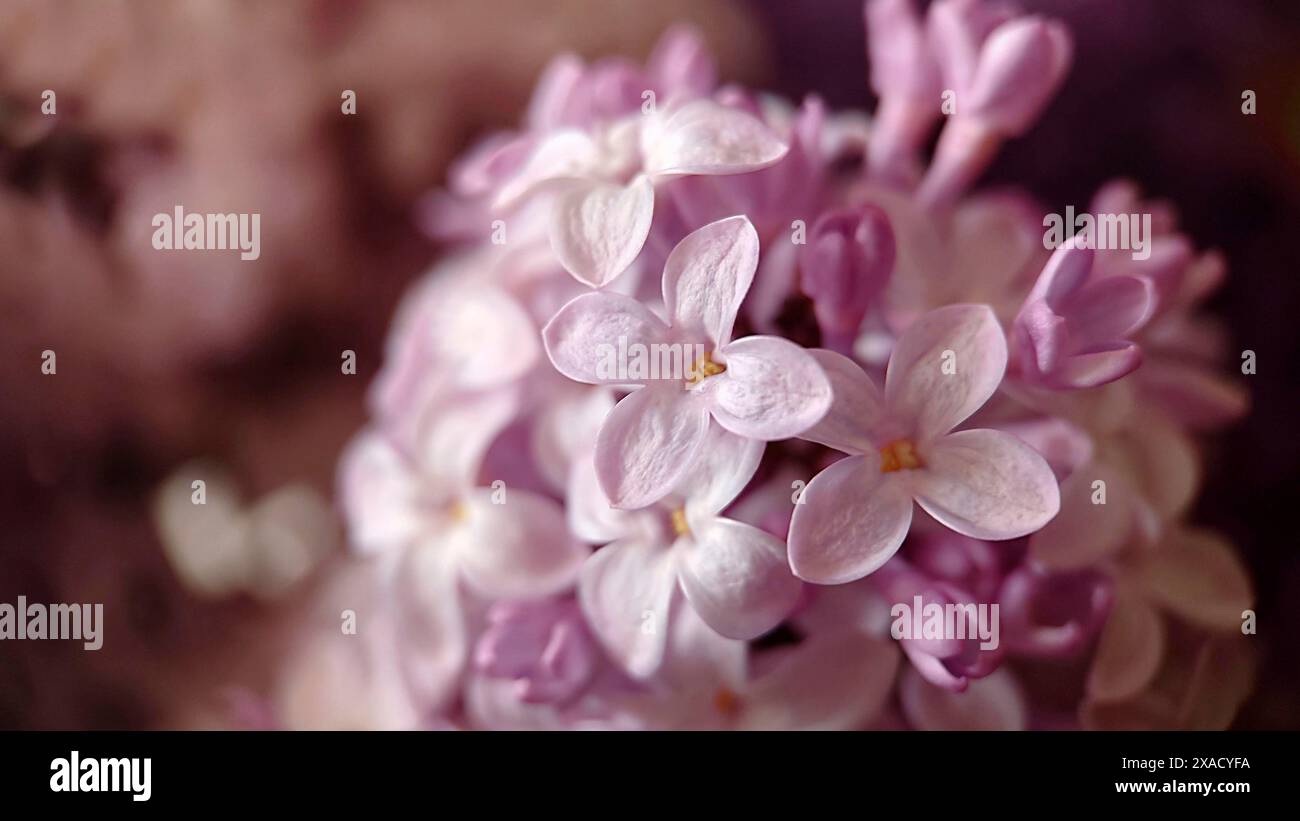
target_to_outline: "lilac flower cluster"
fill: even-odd
[[[1003,140],[1025,134],[1058,89],[1071,61],[1071,38],[1060,24],[980,0],[937,0],[922,17],[909,0],[869,0],[865,7],[876,114],[831,113],[813,96],[798,105],[717,82],[714,66],[692,31],[670,30],[645,65],[561,56],[543,74],[520,130],[488,136],[461,159],[426,211],[431,230],[457,245],[400,307],[371,398],[372,424],[347,448],[340,470],[340,498],[358,559],[325,598],[357,614],[358,635],[312,642],[288,663],[278,715],[287,726],[545,728],[1225,727],[1251,684],[1240,621],[1252,602],[1251,585],[1229,543],[1184,523],[1202,465],[1192,435],[1243,414],[1245,395],[1226,375],[1222,341],[1197,308],[1225,274],[1221,257],[1195,251],[1164,204],[1148,202],[1126,181],[1102,187],[1092,212],[1154,214],[1149,257],[1072,240],[1047,249],[1042,210],[1024,191],[971,192]],[[969,635],[899,634],[890,619],[910,603],[997,607],[1000,642]],[[603,366],[630,351],[644,352],[664,368]]]

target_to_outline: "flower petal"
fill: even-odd
[[[718,348],[729,343],[735,316],[753,281],[759,258],[759,239],[755,228],[745,216],[734,216],[708,224],[686,236],[670,253],[665,264],[662,284],[664,301],[674,329],[691,334],[705,334]]]
[[[662,498],[676,486],[691,468],[709,429],[709,413],[706,404],[696,395],[672,386],[656,384],[636,390],[620,401],[610,413],[600,431],[596,446],[595,465],[600,484],[614,507],[633,509],[646,506]]]
[[[557,180],[585,178],[598,162],[600,151],[594,141],[582,129],[566,128],[554,132],[536,145],[518,173],[502,185],[493,201],[493,210],[504,210],[512,208],[526,198]]]
[[[339,462],[339,496],[348,527],[350,544],[361,553],[370,554],[400,549],[407,546],[418,533],[421,521],[416,503],[417,485],[412,466],[384,437],[368,431],[357,435],[344,451]]]
[[[568,533],[562,508],[551,499],[525,490],[505,488],[503,496],[497,496],[497,490],[477,489],[462,502],[457,510],[458,521],[448,529],[451,546],[465,579],[479,592],[490,598],[533,598],[558,593],[574,583],[589,551]]]
[[[1151,682],[1160,666],[1164,654],[1165,628],[1160,614],[1131,589],[1118,591],[1108,619],[1102,631],[1087,682],[1088,696],[1099,701],[1120,701],[1136,695]]]
[[[807,430],[821,420],[830,406],[832,395],[830,382],[818,363],[806,350],[783,338],[767,336],[752,336],[731,343],[722,350],[727,371],[703,382],[699,392],[708,398],[711,412],[722,426],[742,436],[769,441],[793,437]]]
[[[801,434],[799,438],[810,440],[849,454],[861,454],[878,448],[871,438],[871,432],[881,424],[885,417],[884,399],[880,391],[859,365],[843,355],[824,349],[815,349],[809,351],[828,377],[833,395],[830,407],[821,421]]]
[[[592,384],[627,384],[630,380],[619,377],[618,360],[621,338],[629,346],[635,344],[648,345],[663,341],[668,333],[668,327],[638,301],[625,295],[600,292],[581,295],[569,302],[543,327],[542,334],[548,356],[556,369],[571,379]]]
[[[1134,493],[1119,475],[1103,463],[1086,465],[1067,478],[1061,485],[1062,502],[1059,514],[1029,538],[1030,557],[1048,568],[1058,571],[1078,570],[1092,566],[1118,553],[1133,533],[1137,520]],[[1094,503],[1093,498],[1105,499],[1104,503]],[[1102,488],[1106,489],[1106,496],[1097,495]]]
[[[639,176],[625,186],[591,182],[573,183],[558,195],[552,207],[549,231],[552,248],[564,268],[581,282],[595,288],[605,285],[629,268],[641,251],[649,231],[654,209],[654,190],[648,178]]]
[[[591,460],[596,433],[614,405],[612,392],[604,388],[577,387],[573,390],[557,391],[542,407],[533,422],[529,444],[532,458],[542,476],[554,490],[564,491],[573,465],[579,459]]]
[[[519,408],[519,395],[517,391],[508,388],[470,395],[460,395],[425,415],[418,433],[419,467],[422,492],[427,496],[448,495],[474,484],[488,449],[514,418]]]
[[[1156,304],[1155,288],[1148,278],[1128,275],[1115,275],[1088,283],[1063,312],[1070,325],[1073,344],[1080,350],[1089,350],[1094,346],[1125,338],[1143,326],[1151,316]]]
[[[698,521],[703,524],[722,511],[743,491],[758,469],[765,447],[763,442],[734,434],[716,425],[711,425],[706,441],[701,447],[691,470],[675,489],[675,494],[685,498],[687,521],[693,524]]]
[[[913,435],[922,440],[938,437],[954,428],[983,406],[1001,382],[1007,364],[1007,347],[1004,333],[991,309],[984,305],[951,305],[928,312],[917,319],[897,341],[887,369],[885,396],[892,414],[901,419],[914,421]]]
[[[699,99],[686,104],[649,122],[641,135],[645,173],[654,176],[693,174],[712,175],[744,173],[773,165],[786,155],[788,148],[764,123],[743,111],[723,106],[706,99]]]
[[[1145,556],[1137,568],[1137,575],[1149,598],[1188,622],[1214,630],[1230,630],[1241,626],[1243,611],[1251,607],[1254,599],[1248,574],[1228,543],[1213,533],[1201,530],[1185,530],[1173,533],[1165,543]]]
[[[912,516],[912,502],[904,484],[881,472],[879,453],[872,452],[865,455],[842,459],[819,473],[805,488],[795,509],[790,529],[789,556],[792,570],[800,579],[819,584],[842,584],[872,573],[894,555],[908,532]]]
[[[692,537],[680,540],[681,549],[678,553],[678,574],[682,589],[691,605],[711,628],[726,637],[745,640],[756,638],[774,628],[793,608],[800,594],[802,585],[790,572],[784,543],[756,527],[722,518],[715,518],[701,529],[692,532]]]
[[[983,678],[972,680],[964,693],[952,692],[929,683],[914,669],[909,668],[904,671],[899,688],[900,697],[905,714],[915,728],[923,730],[1024,730],[1029,722],[1025,699],[1012,673],[1002,668]]]
[[[641,514],[631,511],[614,508],[598,482],[593,455],[590,451],[585,457],[579,458],[571,468],[566,495],[566,512],[569,529],[580,540],[593,544],[602,545],[633,535],[637,530],[637,519]]]
[[[682,95],[688,97],[701,97],[710,94],[717,84],[717,66],[699,32],[691,26],[682,24],[668,28],[660,38],[646,62],[646,73],[651,77],[658,88],[670,99]]]
[[[672,552],[663,546],[641,541],[623,540],[599,549],[583,564],[578,587],[579,602],[593,632],[614,661],[634,677],[643,678],[653,674],[662,663],[669,630],[669,609],[676,586],[676,574]]]
[[[961,534],[981,539],[998,540],[1014,538],[1039,530],[1057,514],[1060,506],[1059,488],[1054,474],[1042,456],[1013,435],[997,430],[977,429],[958,432],[941,438],[920,454],[925,466],[908,477],[917,502],[938,521]]]
[[[789,653],[775,668],[757,679],[745,694],[745,706],[740,729],[787,730],[840,730],[859,729],[873,720],[884,707],[891,693],[901,657],[893,642],[850,632],[835,636],[810,638]]]
[[[1142,350],[1134,343],[1120,341],[1103,348],[1086,353],[1073,355],[1059,362],[1055,370],[1045,382],[1050,385],[1058,385],[1070,388],[1085,388],[1096,387],[1119,379],[1137,369],[1142,363]]]
[[[506,290],[462,280],[437,290],[438,298],[431,299],[424,313],[416,319],[424,326],[416,327],[413,332],[427,337],[428,348],[423,354],[445,369],[452,386],[466,390],[481,390],[505,384],[516,379],[530,369],[539,355],[535,326],[522,305]]]

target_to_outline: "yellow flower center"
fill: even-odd
[[[915,469],[923,466],[914,444],[910,439],[899,439],[881,448],[881,473],[893,472],[904,469]]]
[[[677,509],[672,512],[671,517],[672,525],[675,532],[678,536],[685,536],[690,534],[686,514],[684,509]]]
[[[714,695],[714,706],[718,713],[728,718],[733,718],[739,713],[741,706],[740,697],[734,692],[728,688],[722,686]]]
[[[694,386],[706,378],[720,374],[726,371],[726,365],[713,361],[712,354],[706,352],[702,358],[688,371],[686,382],[687,386]]]

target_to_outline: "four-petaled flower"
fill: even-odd
[[[952,305],[923,314],[898,340],[889,361],[883,395],[855,362],[829,351],[813,351],[834,386],[835,401],[822,422],[800,436],[851,454],[819,473],[806,488],[792,519],[789,542],[790,564],[798,577],[821,584],[842,584],[873,573],[897,551],[911,526],[913,499],[942,524],[964,535],[987,540],[1003,540],[1030,534],[1045,525],[1059,510],[1059,491],[1055,475],[1041,455],[1012,434],[988,428],[949,432],[983,406],[1000,384],[1007,362],[1006,342],[1001,328],[988,306]]]
[[[1093,276],[1094,252],[1070,240],[1053,253],[1015,320],[1012,330],[1012,347],[1021,380],[1054,389],[1089,388],[1116,380],[1135,370],[1141,362],[1140,348],[1125,338],[1142,327],[1151,316],[1156,304],[1154,286],[1147,277],[1123,274],[1100,278]]]
[[[730,175],[756,171],[778,163],[790,148],[761,121],[747,113],[703,98],[682,103],[672,102],[663,109],[631,115],[587,129],[559,128],[539,143],[516,176],[501,187],[495,202],[498,209],[509,208],[543,190],[557,194],[550,211],[549,236],[558,261],[578,280],[597,288],[613,280],[631,265],[645,244],[654,212],[655,184],[691,175]]]
[[[668,344],[687,351],[703,344],[704,360],[676,377],[646,380],[612,409],[597,438],[595,460],[601,486],[615,508],[641,508],[662,498],[688,473],[709,434],[711,417],[727,430],[748,438],[769,441],[794,437],[819,421],[831,404],[831,386],[811,353],[783,338],[760,335],[731,340],[735,316],[753,280],[759,257],[758,235],[747,217],[737,216],[711,223],[685,237],[668,256],[663,275],[663,297],[669,320],[667,324],[636,299],[603,291],[585,294],[565,305],[542,331],[545,345],[553,366],[571,379],[592,384],[620,384],[606,372],[604,353],[622,340],[654,350]]]
[[[570,530],[586,541],[609,544],[595,552],[584,564],[578,585],[579,599],[591,627],[614,659],[631,674],[641,678],[655,672],[661,663],[670,622],[680,614],[679,589],[687,603],[715,632],[733,639],[753,639],[775,627],[795,606],[802,584],[790,574],[783,541],[756,527],[719,515],[746,486],[758,468],[765,444],[714,428],[707,445],[685,482],[654,506],[635,511],[612,510],[596,482],[591,461],[579,462],[571,474],[568,498]]]

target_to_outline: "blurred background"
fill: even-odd
[[[687,20],[702,29],[729,80],[770,88],[795,99],[816,91],[835,108],[870,108],[860,0],[430,0],[141,3],[127,0],[0,0],[0,580],[0,601],[105,602],[105,649],[86,653],[77,642],[0,641],[0,728],[230,727],[269,678],[304,613],[317,573],[342,547],[331,512],[336,455],[365,419],[364,390],[381,363],[383,335],[400,293],[439,253],[419,229],[422,201],[473,137],[518,121],[540,68],[558,51],[643,57],[668,24]],[[1258,589],[1260,682],[1237,727],[1300,729],[1300,553],[1295,549],[1293,512],[1300,508],[1300,438],[1293,429],[1300,403],[1300,44],[1300,5],[1251,0],[1023,0],[1019,5],[1065,19],[1076,39],[1075,69],[1038,127],[1006,148],[984,184],[1024,184],[1052,210],[1085,206],[1101,183],[1122,175],[1176,206],[1187,234],[1229,258],[1228,282],[1212,305],[1226,323],[1235,350],[1255,350],[1251,415],[1206,443],[1211,468],[1194,518],[1231,535],[1250,566]],[[252,541],[279,558],[247,585],[239,572],[203,573],[184,529],[159,500],[159,487],[188,482],[197,465],[227,503],[208,512],[225,524],[233,554]],[[235,254],[172,255],[152,250],[150,218],[178,203],[202,203],[202,210],[262,213],[262,257],[241,262]],[[356,92],[356,115],[341,114],[340,94]],[[1240,112],[1245,89],[1256,92],[1257,115]],[[356,353],[356,375],[341,373],[344,350]],[[56,374],[41,371],[44,351],[56,352]],[[45,90],[55,91],[55,114],[40,111]]]

